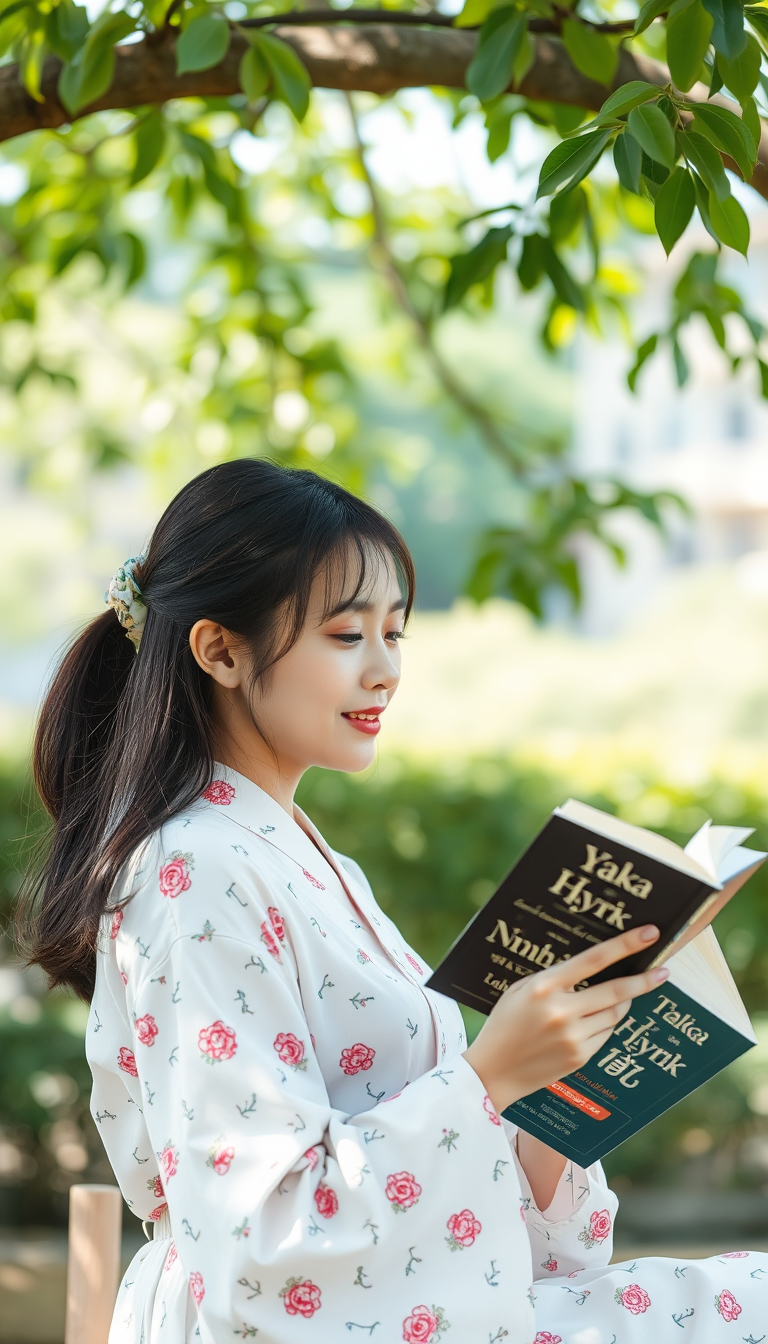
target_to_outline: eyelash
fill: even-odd
[[[363,636],[360,632],[352,634],[341,634],[333,636],[337,640],[349,645],[363,641]],[[390,631],[386,638],[396,643],[400,641],[404,636],[404,631]]]

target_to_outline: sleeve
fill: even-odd
[[[485,1259],[509,1270],[509,1279],[530,1283],[530,1262],[515,1173],[506,1137],[471,1066],[458,1054],[365,1113],[350,1116],[332,1107],[304,1015],[297,972],[287,956],[264,958],[258,941],[213,930],[210,935],[178,934],[160,963],[129,987],[135,1061],[146,1129],[157,1163],[175,1242],[174,1267],[190,1284],[202,1344],[264,1333],[264,1339],[288,1339],[289,1327],[321,1312],[313,1338],[346,1338],[351,1301],[397,1309],[413,1297],[409,1275],[417,1261],[424,1303],[437,1300],[482,1230]],[[256,924],[268,914],[269,892],[249,892]],[[219,869],[214,875],[217,888],[227,881]]]
[[[517,1155],[515,1130],[509,1139],[522,1193],[523,1205],[531,1247],[534,1281],[546,1279],[549,1274],[563,1276],[588,1268],[600,1268],[609,1264],[613,1251],[613,1227],[618,1204],[617,1195],[608,1187],[601,1163],[596,1163],[585,1169],[571,1161],[567,1161],[551,1202],[545,1211],[538,1210],[526,1175]]]

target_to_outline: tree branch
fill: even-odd
[[[388,25],[329,25],[305,27],[278,25],[273,31],[296,51],[316,87],[387,94],[402,88],[429,86],[464,88],[466,69],[476,50],[477,34],[466,30]],[[115,76],[108,92],[77,114],[77,118],[99,110],[143,106],[191,96],[220,97],[239,93],[238,68],[247,40],[234,32],[222,63],[206,71],[177,75],[173,41],[151,44],[145,41],[116,46]],[[610,89],[576,71],[562,43],[537,34],[535,60],[518,91],[531,99],[575,105],[591,111],[600,108]],[[62,62],[50,56],[44,64],[41,87],[44,102],[37,104],[20,84],[17,65],[0,66],[0,141],[39,129],[61,127],[73,119],[58,99],[57,85]],[[643,79],[662,88],[670,83],[669,71],[662,63],[621,49],[613,89],[631,80]],[[757,166],[750,185],[768,200],[768,131],[763,130]],[[695,101],[705,101],[707,90],[699,84],[686,96]]]
[[[474,425],[490,450],[506,467],[518,474],[523,468],[523,460],[506,441],[496,422],[466,389],[446,362],[435,344],[430,325],[414,304],[405,279],[389,244],[388,231],[376,184],[369,170],[352,95],[346,91],[358,160],[369,195],[373,224],[374,246],[372,253],[373,263],[386,280],[398,305],[409,320],[437,379],[444,391]]]

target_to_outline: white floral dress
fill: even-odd
[[[125,907],[105,919],[86,1045],[94,1080],[92,1110],[125,1199],[155,1235],[135,1257],[120,1287],[109,1344],[226,1344],[238,1338],[273,1344],[373,1339],[374,1344],[498,1344],[714,1344],[721,1339],[757,1343],[768,1327],[768,1256],[687,1263],[649,1260],[607,1268],[616,1203],[598,1166],[585,1171],[568,1163],[550,1209],[538,1211],[514,1152],[514,1128],[500,1121],[473,1070],[462,1057],[465,1040],[457,1005],[422,987],[427,970],[377,905],[357,865],[331,852],[301,812],[295,821],[253,782],[222,767],[199,801],[142,845],[127,864],[114,901],[134,893]]]

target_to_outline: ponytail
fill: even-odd
[[[265,461],[246,459],[213,467],[190,482],[166,508],[136,574],[147,612],[138,652],[112,609],[97,617],[72,644],[54,675],[41,711],[34,744],[34,771],[37,788],[54,824],[45,859],[26,876],[20,900],[19,938],[29,961],[45,969],[51,985],[70,985],[84,1001],[92,998],[100,923],[121,868],[138,845],[196,799],[212,778],[214,765],[210,715],[212,686],[191,652],[188,633],[199,618],[212,619],[249,645],[254,686],[297,640],[303,626],[315,577],[325,568],[327,610],[356,597],[363,588],[371,554],[391,555],[405,588],[409,614],[415,577],[408,549],[396,529],[374,509],[340,487],[308,471],[287,470]]]

